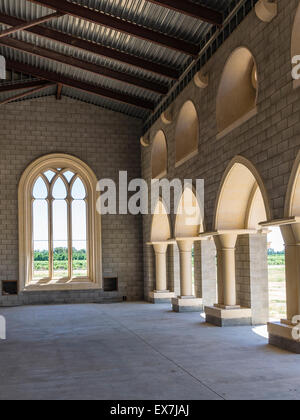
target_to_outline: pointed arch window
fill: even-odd
[[[96,210],[96,178],[90,169],[79,160],[65,155],[54,155],[56,156],[41,159],[41,165],[32,165],[34,169],[28,168],[24,173],[20,183],[19,192],[20,214],[20,277],[21,289],[33,289],[39,286],[51,289],[58,285],[60,289],[77,288],[99,288],[102,284],[101,261],[100,224],[100,216]]]

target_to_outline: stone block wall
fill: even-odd
[[[109,178],[117,181],[120,170],[128,171],[129,180],[141,176],[139,140],[141,133],[141,122],[131,117],[66,98],[58,101],[53,97],[42,98],[4,105],[1,109],[0,120],[0,283],[4,280],[18,280],[18,184],[22,173],[31,162],[43,155],[59,152],[73,155],[81,159],[92,168],[98,179]],[[102,216],[102,233],[103,267],[104,273],[116,273],[119,278],[119,292],[130,300],[143,299],[142,216]]]
[[[217,198],[222,178],[232,159],[239,155],[250,161],[256,168],[264,184],[268,197],[271,218],[283,218],[285,199],[292,168],[300,148],[300,88],[295,90],[291,73],[291,41],[293,25],[297,9],[300,4],[299,0],[278,0],[278,16],[270,23],[265,23],[259,20],[253,10],[205,65],[203,72],[209,74],[209,86],[200,90],[192,81],[176,99],[173,104],[173,122],[166,126],[161,119],[156,121],[149,131],[150,143],[161,128],[166,136],[168,148],[168,179],[180,178],[205,179],[205,231],[214,230],[214,221]],[[247,47],[253,55],[257,65],[258,75],[258,87],[257,114],[221,138],[217,137],[216,106],[218,90],[223,70],[228,58],[235,49],[242,46]],[[194,103],[198,113],[199,123],[199,135],[198,154],[178,167],[175,166],[175,138],[176,122],[181,109],[188,99]],[[142,148],[142,175],[150,184],[151,176],[151,143],[149,148]],[[239,286],[239,301],[249,305],[251,299],[249,287],[243,286],[241,278]],[[150,241],[151,216],[144,216],[144,242]],[[151,289],[153,280],[148,275],[144,277],[146,294]],[[174,216],[171,220],[174,229]]]

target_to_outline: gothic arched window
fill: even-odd
[[[35,162],[26,170],[22,177],[19,188],[20,216],[20,270],[21,288],[30,289],[41,286],[45,289],[57,287],[61,289],[72,288],[90,288],[101,286],[100,216],[96,211],[96,189],[97,181],[95,176],[87,166],[77,159],[67,155],[50,155]]]

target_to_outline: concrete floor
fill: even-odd
[[[267,340],[254,332],[251,327],[241,327],[221,329],[205,324],[199,314],[174,314],[168,305],[154,305],[143,303],[106,304],[24,307],[1,309],[0,314],[7,318],[7,341],[0,341],[0,399],[119,399],[123,400],[140,399],[300,399],[300,356],[281,351],[267,345]]]

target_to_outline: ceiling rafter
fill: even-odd
[[[89,21],[96,24],[111,28],[117,31],[125,33],[157,44],[192,56],[197,56],[200,50],[199,46],[190,43],[164,34],[130,22],[103,13],[99,11],[95,11],[85,7],[63,0],[27,0],[29,1],[54,10],[82,19]]]
[[[12,91],[21,90],[29,88],[39,87],[39,86],[48,84],[49,82],[45,80],[37,80],[33,81],[29,81],[24,82],[24,81],[16,83],[15,82],[10,84],[0,84],[0,93],[2,93]]]
[[[188,0],[146,0],[155,4],[178,12],[212,24],[220,26],[223,21],[223,14],[218,11],[199,4],[193,3]]]
[[[55,84],[51,83],[47,82],[49,83],[40,84],[40,86],[38,86],[32,89],[25,92],[19,93],[13,96],[0,101],[0,105],[3,105],[16,100],[21,99],[22,99],[33,94],[35,94]]]
[[[67,34],[42,26],[35,26],[24,30],[34,34],[63,44],[71,47],[80,49],[100,56],[105,57],[134,66],[153,73],[173,79],[177,79],[179,76],[179,72],[175,69],[156,63],[107,47]],[[12,26],[25,24],[26,21],[6,14],[0,13],[0,22]]]
[[[45,48],[40,47],[26,42],[11,38],[0,38],[0,44],[16,50],[26,52],[33,55],[56,61],[57,62],[87,71],[97,75],[106,77],[132,85],[161,94],[166,94],[168,91],[168,87],[155,82],[146,80],[121,72],[96,64],[86,61]]]
[[[63,16],[63,14],[58,12],[54,13],[28,22],[25,22],[7,29],[0,32],[0,38],[5,37],[14,33],[39,25],[39,24],[47,22],[55,18],[57,18]]]
[[[80,90],[85,92],[114,100],[148,110],[153,110],[155,107],[155,103],[151,101],[130,95],[118,92],[82,81],[78,80],[49,71],[43,70],[34,66],[33,66],[8,59],[6,60],[7,68],[37,77],[43,79],[44,79],[56,84],[60,83],[63,85]]]
[[[63,85],[60,83],[57,84],[56,98],[57,100],[61,100],[62,98],[62,93]]]

